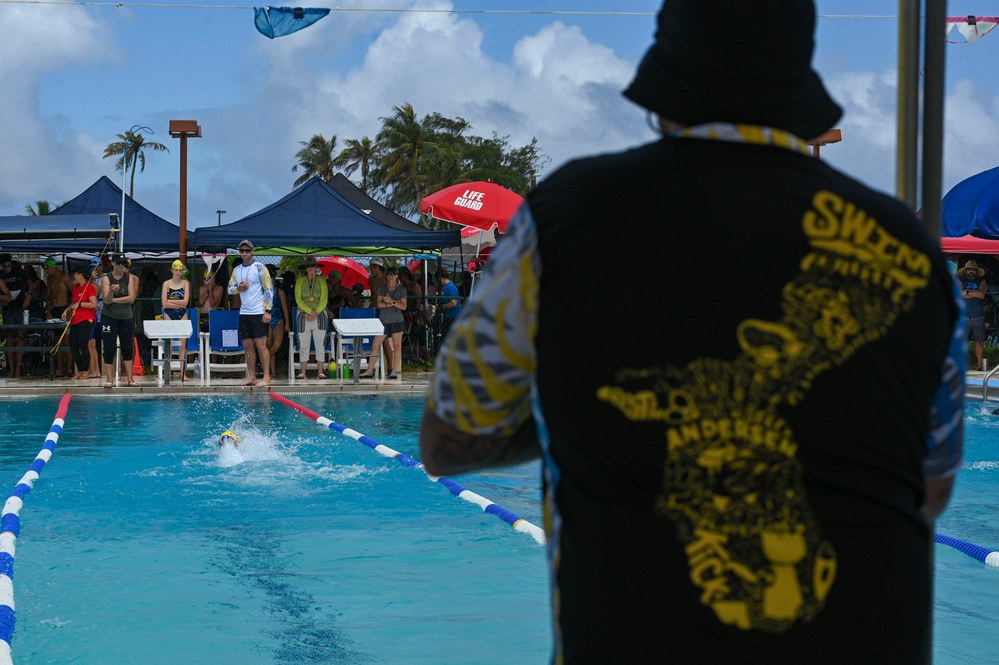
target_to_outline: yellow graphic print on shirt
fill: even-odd
[[[778,321],[746,320],[736,330],[742,353],[730,362],[703,357],[682,368],[671,367],[632,369],[621,372],[616,384],[600,387],[597,397],[615,406],[630,421],[663,421],[667,450],[661,489],[654,510],[670,518],[685,549],[691,582],[700,589],[700,601],[711,608],[720,621],[746,630],[785,631],[798,621],[810,621],[819,613],[835,580],[837,560],[834,546],[825,539],[806,497],[794,433],[777,411],[779,404],[797,405],[819,374],[846,361],[857,349],[882,337],[901,314],[912,306],[916,292],[927,285],[931,267],[930,258],[892,236],[862,210],[833,193],[817,192],[801,224],[812,248],[800,263],[800,273],[782,289],[782,316]],[[621,386],[646,386],[632,391]]]

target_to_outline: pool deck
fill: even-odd
[[[285,394],[330,394],[421,393],[425,391],[433,373],[426,371],[404,372],[401,379],[384,381],[363,379],[356,383],[350,380],[324,379],[289,380],[285,373],[273,379],[268,387],[242,386],[243,378],[213,378],[209,384],[199,377],[180,385],[176,373],[170,385],[165,385],[155,374],[136,377],[137,387],[120,386],[109,389],[103,388],[103,379],[79,381],[67,378],[27,377],[17,379],[0,377],[0,399],[6,399],[45,395],[59,395],[63,394],[133,396],[217,394],[222,395],[245,394],[266,394],[273,391]],[[974,399],[982,399],[982,383],[987,372],[968,371],[966,375],[966,397]],[[999,372],[989,380],[990,400],[999,400]]]
[[[103,379],[77,381],[69,378],[28,377],[16,378],[0,377],[0,399],[12,399],[45,395],[62,395],[68,393],[76,395],[110,395],[124,397],[134,396],[223,394],[262,395],[272,391],[287,395],[302,394],[323,394],[424,393],[432,373],[421,371],[402,374],[402,378],[394,380],[379,380],[363,379],[356,383],[351,380],[323,379],[289,380],[286,374],[272,379],[270,387],[241,386],[245,378],[221,378],[213,377],[209,383],[200,378],[192,379],[183,384],[179,383],[179,375],[175,373],[170,385],[165,385],[156,374],[134,377],[139,386],[128,388],[123,379],[120,386],[107,389],[103,388]]]

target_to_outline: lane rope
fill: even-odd
[[[5,502],[0,520],[0,665],[12,665],[11,644],[15,623],[15,612],[13,580],[16,541],[21,529],[19,514],[25,496],[31,492],[34,481],[38,479],[42,470],[51,457],[63,427],[72,395],[68,393],[61,399],[52,425],[41,450]]]
[[[367,436],[327,418],[300,405],[273,391],[269,393],[271,397],[315,421],[317,424],[356,440],[384,456],[394,459],[404,466],[422,469],[429,479],[446,487],[453,496],[478,505],[485,513],[494,515],[508,524],[514,529],[532,536],[538,544],[544,545],[546,541],[544,530],[487,499],[468,490],[447,477],[438,477],[426,473],[421,462],[415,459],[381,444]]]
[[[959,539],[940,534],[935,534],[935,542],[950,546],[983,563],[990,567],[999,568],[999,552],[975,545]]]

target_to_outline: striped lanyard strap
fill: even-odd
[[[763,145],[772,145],[788,149],[806,155],[811,155],[807,142],[795,135],[785,131],[769,127],[756,125],[723,123],[707,123],[686,128],[670,133],[670,138],[691,138]]]

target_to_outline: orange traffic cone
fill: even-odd
[[[144,367],[137,343],[137,339],[133,338],[134,347],[133,366],[133,376],[144,376]]]

